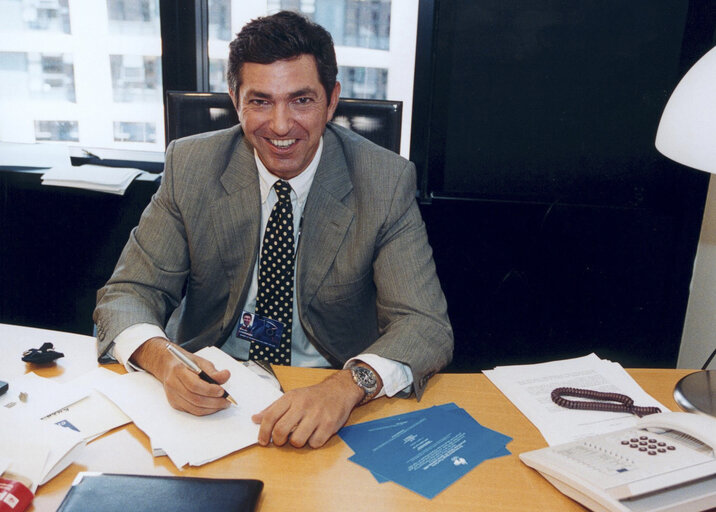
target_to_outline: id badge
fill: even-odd
[[[246,311],[242,311],[241,319],[238,326],[236,334],[237,338],[264,345],[275,349],[279,347],[282,334],[285,327],[284,323],[264,316]]]

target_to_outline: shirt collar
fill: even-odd
[[[299,204],[304,204],[311,186],[321,157],[323,146],[323,138],[321,137],[317,151],[312,160],[304,171],[288,181],[296,197]],[[261,198],[262,204],[265,203],[273,186],[280,178],[270,173],[259,157],[257,151],[254,150],[255,161],[258,169]]]

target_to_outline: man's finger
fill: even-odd
[[[302,448],[313,435],[317,427],[316,422],[304,417],[303,420],[299,423],[295,429],[290,435],[289,441],[291,445],[297,448]]]
[[[193,359],[200,368],[208,375],[219,384],[224,384],[230,377],[230,371],[225,369],[221,370],[217,370],[213,363],[205,359],[201,358],[197,356],[194,356]]]
[[[260,445],[265,446],[271,442],[272,434],[275,425],[278,421],[288,410],[290,406],[290,401],[285,399],[286,394],[270,406],[254,416],[254,421],[259,418],[261,424],[258,437],[258,441]]]
[[[198,416],[203,416],[211,414],[229,406],[225,404],[226,400],[219,400],[215,402],[211,398],[212,402],[207,402],[201,399],[194,401],[189,400],[185,397],[177,393],[167,393],[170,404],[174,408]]]

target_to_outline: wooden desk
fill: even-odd
[[[52,480],[38,489],[32,511],[55,511],[78,471],[89,471],[233,478],[258,478],[265,482],[259,508],[261,512],[296,510],[329,511],[483,510],[487,511],[584,510],[580,505],[558,492],[537,473],[522,464],[517,457],[518,453],[547,446],[537,429],[481,374],[440,374],[433,377],[421,401],[381,398],[355,410],[348,423],[361,422],[454,401],[482,424],[514,438],[508,447],[512,455],[484,462],[432,500],[426,499],[392,482],[378,484],[367,470],[347,460],[353,452],[336,435],[320,450],[253,446],[197,468],[191,467],[179,472],[166,457],[152,458],[148,437],[132,424],[111,431],[88,445],[76,462]],[[96,366],[94,338],[85,336],[9,326],[0,324],[0,378],[8,379],[33,371],[42,376],[67,381]],[[693,370],[634,369],[629,371],[645,390],[672,410],[679,410],[671,395],[675,382]],[[37,369],[20,361],[22,350],[40,345],[44,341],[53,341],[56,349],[66,354],[54,367]],[[278,367],[276,372],[285,389],[314,384],[325,378],[331,370]],[[125,372],[119,365],[111,365],[112,370]]]

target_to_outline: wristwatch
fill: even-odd
[[[361,366],[354,366],[350,368],[354,382],[364,391],[364,397],[358,405],[361,405],[369,401],[377,391],[377,379],[375,374],[371,369]]]

